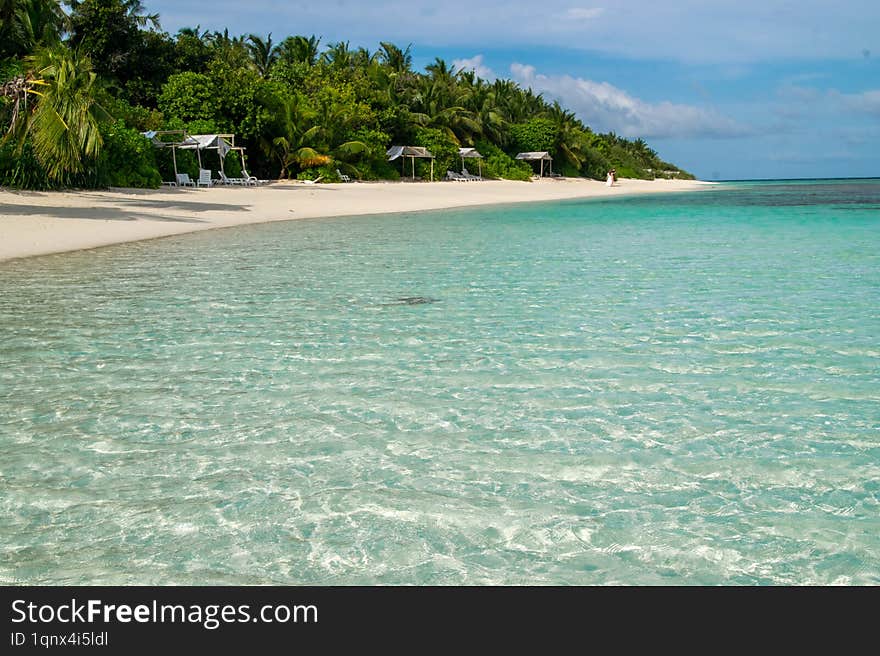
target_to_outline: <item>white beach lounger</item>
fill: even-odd
[[[339,169],[336,169],[337,174],[341,181],[346,183],[351,182],[351,178],[347,175],[342,173]]]
[[[193,182],[187,173],[178,173],[176,176],[178,186],[190,186],[195,187],[197,183]]]
[[[231,178],[227,177],[223,171],[219,171],[219,173],[222,184],[229,185],[244,185],[245,183],[244,179],[240,178]]]
[[[460,174],[456,172],[451,170],[447,170],[447,174],[446,176],[447,180],[461,182],[467,182],[466,178]]]
[[[242,169],[242,184],[248,186],[254,186],[258,185],[261,181],[256,178],[248,173],[246,169]]]
[[[199,187],[204,186],[210,187],[214,185],[211,178],[211,170],[200,169],[199,174],[198,185]]]
[[[466,181],[482,181],[482,177],[473,175],[469,173],[469,172],[466,168],[462,168],[462,174]]]

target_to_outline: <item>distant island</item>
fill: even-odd
[[[383,41],[375,52],[340,42],[323,45],[317,36],[240,35],[186,28],[172,36],[161,30],[158,14],[149,14],[138,0],[68,0],[66,12],[57,0],[6,0],[0,6],[0,186],[33,189],[124,187],[156,188],[180,171],[198,177],[198,152],[155,147],[142,133],[178,131],[182,134],[236,134],[235,146],[244,147],[247,158],[225,157],[225,174],[237,178],[245,161],[250,174],[260,178],[335,181],[342,179],[393,180],[402,175],[398,162],[389,162],[385,151],[394,144],[426,147],[433,155],[435,170],[459,169],[459,147],[475,147],[482,155],[482,176],[526,181],[534,172],[528,163],[514,159],[517,152],[546,150],[552,157],[554,171],[565,176],[603,179],[614,168],[618,177],[648,179],[663,177],[694,179],[690,174],[663,160],[642,140],[594,132],[565,108],[509,80],[482,80],[471,70],[457,70],[438,57],[423,73],[412,70],[411,50]],[[428,178],[428,161],[415,161],[414,175]]]

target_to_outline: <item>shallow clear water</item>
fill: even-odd
[[[694,194],[268,224],[0,264],[0,582],[42,584],[658,583],[880,583],[880,182],[730,185]]]

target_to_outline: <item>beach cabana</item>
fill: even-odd
[[[516,155],[515,160],[522,160],[531,162],[536,161],[540,161],[540,176],[543,177],[544,173],[544,163],[545,161],[549,162],[549,172],[552,176],[552,158],[548,152],[544,151],[540,151],[536,152],[522,152]]]
[[[176,181],[178,174],[176,155],[176,149],[196,150],[199,168],[202,169],[201,150],[217,150],[220,162],[220,170],[225,176],[224,161],[227,154],[232,151],[237,152],[240,158],[242,171],[246,171],[246,166],[244,148],[235,146],[235,134],[189,135],[183,130],[167,130],[163,131],[151,131],[140,133],[151,141],[156,148],[171,148],[175,177]]]
[[[225,157],[234,146],[234,135],[230,134],[204,134],[200,135],[190,135],[188,139],[179,148],[187,150],[196,150],[200,170],[202,167],[201,151],[206,150],[216,150],[219,158],[220,169],[225,175],[224,162]],[[242,153],[242,162],[244,166]]]
[[[405,160],[408,156],[411,160],[412,179],[415,180],[414,162],[416,158],[429,158],[431,161],[431,181],[433,181],[434,165],[434,156],[427,148],[416,146],[393,146],[387,150],[388,161],[393,161],[399,158],[402,160],[402,172],[405,176]]]
[[[462,172],[464,173],[465,169],[464,162],[465,158],[478,159],[478,176],[482,178],[481,167],[481,161],[483,157],[475,148],[459,148],[459,155],[462,161]]]

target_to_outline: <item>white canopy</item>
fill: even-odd
[[[189,135],[180,147],[182,149],[196,149],[200,150],[211,149],[217,149],[222,160],[232,147],[224,138],[228,135],[210,134],[205,135]]]
[[[434,158],[433,154],[425,147],[413,146],[393,146],[388,149],[387,153],[389,162],[401,157]]]

